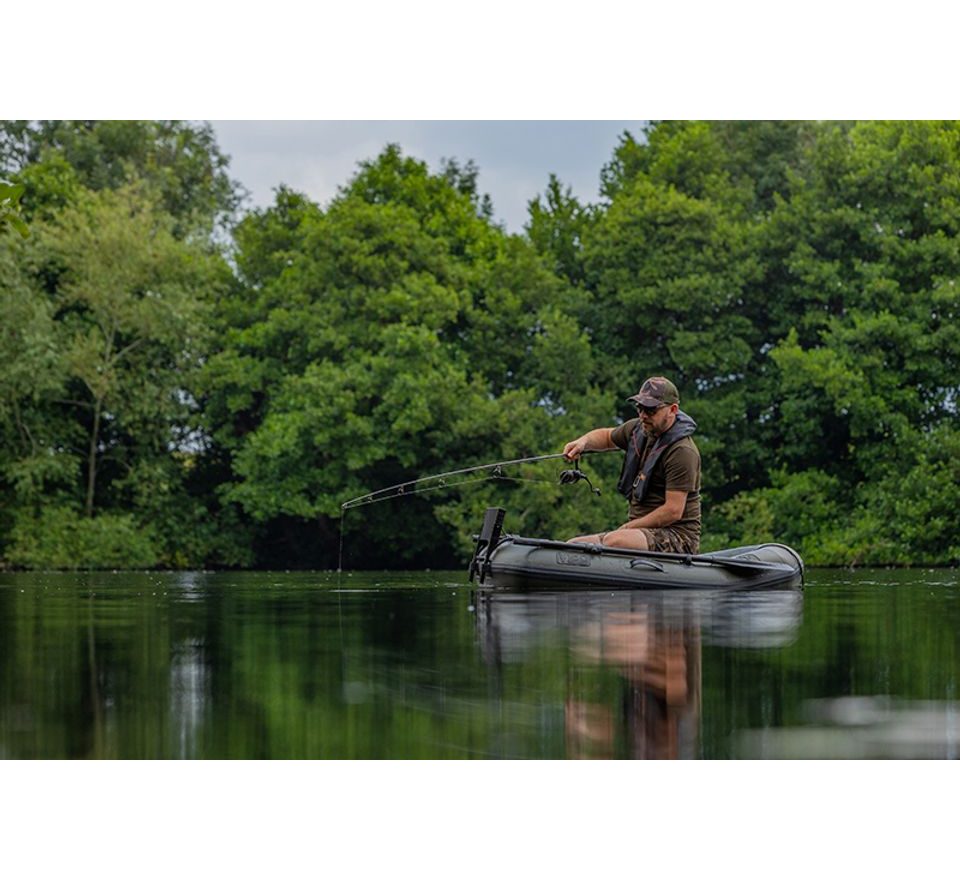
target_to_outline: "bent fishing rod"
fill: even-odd
[[[503,474],[503,468],[515,465],[525,464],[566,457],[563,452],[515,459],[474,466],[423,477],[391,486],[349,500],[340,505],[342,510],[392,499],[400,496],[417,494],[444,488],[453,488],[467,483],[495,479],[518,480],[523,478],[510,477]],[[584,479],[595,494],[599,495],[601,490],[594,488],[587,475],[579,467],[579,461],[575,461],[573,468],[561,472],[559,479],[560,484],[570,484]],[[486,471],[490,471],[489,475],[470,479],[456,479],[451,484],[446,481],[452,478],[459,478]],[[601,454],[620,450],[613,448],[602,450],[586,450],[580,455]],[[434,481],[438,485],[428,485]]]

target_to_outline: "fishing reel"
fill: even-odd
[[[592,492],[598,496],[602,495],[600,489],[593,486],[589,478],[579,467],[579,462],[576,462],[573,468],[562,470],[559,475],[559,484],[564,485],[573,484],[581,480],[585,480]]]

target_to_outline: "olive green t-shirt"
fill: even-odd
[[[699,538],[701,530],[701,504],[700,499],[701,477],[701,460],[699,451],[692,438],[688,436],[674,442],[662,452],[650,475],[648,487],[642,502],[638,502],[632,495],[629,501],[629,516],[631,520],[638,518],[663,505],[666,500],[666,490],[687,492],[683,515],[670,528],[688,533],[692,537]],[[626,450],[639,419],[634,418],[613,429],[611,436],[612,442],[621,449]],[[645,454],[651,449],[653,444],[648,444]]]

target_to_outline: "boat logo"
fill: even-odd
[[[587,567],[591,565],[591,561],[589,557],[584,554],[577,553],[557,552],[556,556],[556,560],[558,564]]]

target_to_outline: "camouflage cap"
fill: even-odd
[[[644,381],[638,393],[628,398],[629,401],[641,406],[650,407],[679,403],[679,396],[675,385],[664,377],[652,377]]]

